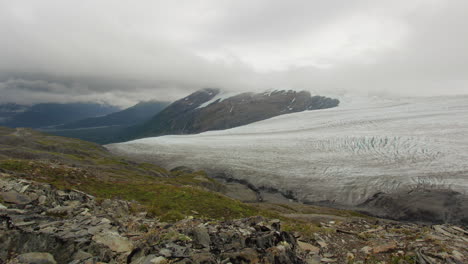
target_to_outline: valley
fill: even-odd
[[[216,173],[223,173],[235,179],[245,181],[257,187],[272,188],[291,195],[301,202],[348,208],[360,208],[382,216],[392,217],[399,210],[397,219],[408,219],[420,209],[421,215],[412,220],[431,221],[468,221],[468,210],[466,201],[468,166],[465,161],[468,157],[468,116],[467,97],[455,97],[409,98],[403,99],[349,102],[335,108],[288,114],[236,128],[220,131],[212,131],[194,135],[154,137],[105,146],[113,152],[170,167],[183,165]],[[388,194],[392,203],[399,203],[391,197],[412,192],[411,200],[418,201],[429,192],[437,193],[439,203],[432,208],[414,204],[407,204],[403,207],[393,206],[382,211],[383,206],[371,200],[377,199],[380,193]],[[433,204],[429,198],[427,204]]]

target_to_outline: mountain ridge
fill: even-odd
[[[194,134],[214,130],[221,130],[241,126],[273,117],[284,114],[309,110],[329,108],[339,105],[339,100],[321,96],[311,96],[310,92],[302,91],[285,90],[259,93],[247,92],[234,94],[230,93],[225,93],[219,89],[206,88],[195,92],[181,99],[174,102],[147,122],[139,127],[134,128],[127,140],[130,139],[171,134]]]

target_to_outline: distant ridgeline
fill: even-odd
[[[45,132],[57,135],[82,139],[100,143],[112,142],[112,138],[116,137],[121,134],[123,130],[131,126],[145,122],[167,106],[170,102],[149,101],[145,102],[141,102],[129,108],[122,110],[116,107],[107,105],[88,103],[54,104],[54,103],[25,106],[14,104],[6,104],[0,105],[0,125],[11,127],[26,127],[38,129]]]
[[[104,115],[120,110],[117,107],[108,105],[93,103],[68,103],[64,104],[56,103],[43,103],[30,106],[26,106],[15,104],[4,104],[0,105],[0,125],[16,128],[17,127],[42,128],[58,125],[79,120],[85,118]]]
[[[260,93],[243,93],[237,94],[225,93],[217,89],[203,89],[192,94],[173,103],[144,124],[129,129],[123,139],[127,140],[146,137],[174,134],[190,134],[199,133],[212,130],[220,130],[227,129],[248,124],[284,114],[299,112],[307,110],[324,109],[338,106],[339,100],[321,96],[311,96],[310,92],[302,91],[298,92],[290,90],[275,91]]]
[[[302,91],[298,92],[290,90],[272,91],[260,93],[227,93],[217,89],[202,89],[173,103],[156,101],[142,102],[129,108],[119,111],[114,107],[95,104],[39,104],[29,108],[13,104],[5,105],[0,110],[0,125],[12,127],[27,127],[39,129],[45,132],[57,135],[77,138],[103,144],[126,141],[139,138],[175,134],[191,134],[214,130],[221,130],[244,125],[274,117],[279,115],[310,110],[330,108],[339,105],[339,100],[321,96],[311,96],[310,92]]]

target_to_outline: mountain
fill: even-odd
[[[313,96],[308,92],[304,91],[298,92],[290,90],[274,91],[262,93],[241,93],[235,94],[223,92],[218,89],[203,89],[192,94],[173,103],[150,120],[144,124],[129,131],[129,138],[138,138],[171,134],[192,134],[212,130],[221,130],[244,125],[280,115],[308,110],[323,109],[338,106],[339,100],[320,96]]]
[[[34,105],[22,112],[13,116],[2,125],[10,127],[21,127],[40,128],[58,125],[65,123],[71,122],[86,118],[99,116],[108,114],[119,110],[120,109],[114,106],[92,103],[42,103]]]
[[[15,116],[19,114],[24,112],[29,109],[29,106],[22,105],[14,103],[7,103],[3,104],[0,104],[0,124],[7,122],[9,120]]]
[[[53,134],[68,137],[77,138],[102,144],[117,142],[124,133],[128,127],[141,124],[157,114],[170,104],[169,102],[148,101],[146,102],[141,102],[129,108],[106,115],[98,117],[92,117],[60,125],[43,131]]]
[[[198,169],[204,169],[211,173],[223,173],[223,177],[244,182],[257,189],[276,190],[290,198],[306,203],[319,204],[338,207],[357,207],[378,215],[407,220],[468,223],[468,163],[468,100],[468,96],[409,98],[386,99],[370,98],[366,104],[364,100],[351,100],[335,108],[289,114],[239,127],[221,131],[212,131],[195,135],[183,135],[146,138],[107,146],[112,152],[155,161],[164,166],[173,167],[184,165]]]
[[[141,102],[129,108],[103,116],[97,117],[93,117],[72,122],[57,126],[54,128],[61,129],[66,129],[89,128],[94,127],[117,126],[127,126],[137,124],[147,120],[155,115],[161,111],[171,103],[167,102],[148,101],[146,102]]]

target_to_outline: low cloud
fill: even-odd
[[[270,0],[250,1],[143,1],[138,4],[108,0],[98,1],[85,0],[71,4],[60,0],[31,1],[14,1],[0,0],[0,33],[3,37],[0,53],[0,101],[24,103],[46,102],[99,101],[124,106],[148,99],[173,100],[203,87],[217,87],[229,90],[304,89],[327,95],[350,94],[405,96],[421,95],[425,96],[468,93],[468,35],[463,32],[468,25],[465,18],[468,2],[460,0],[400,0],[383,3],[369,0],[341,1]]]

